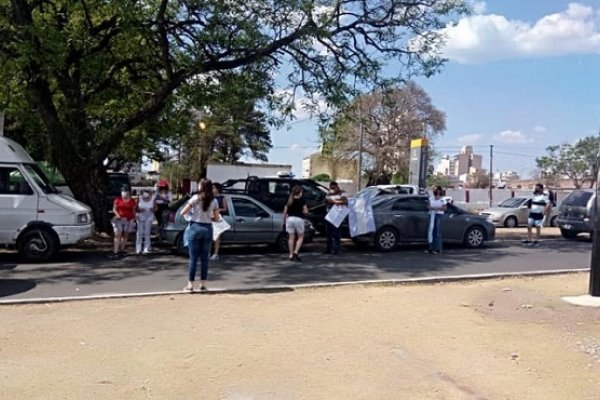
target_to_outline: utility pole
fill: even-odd
[[[490,150],[489,179],[489,206],[492,207],[492,200],[493,202],[492,196],[493,176],[493,145],[490,145]]]
[[[598,198],[600,193],[599,190],[600,174],[600,170],[599,170],[596,177],[595,199],[594,202],[594,218],[593,241],[593,245],[590,270],[589,294],[592,296],[600,296],[600,202]],[[600,162],[600,148],[596,161],[596,163]]]

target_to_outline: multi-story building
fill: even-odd
[[[458,177],[461,182],[466,182],[469,176],[477,172],[482,170],[482,155],[474,154],[472,146],[464,146],[460,153],[451,157],[448,155],[443,156],[436,168],[435,171],[438,175],[442,175],[450,177]]]

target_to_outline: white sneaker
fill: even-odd
[[[210,260],[214,261],[219,260],[219,255],[215,254],[214,253],[211,257],[210,255]]]

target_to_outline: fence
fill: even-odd
[[[454,204],[471,211],[477,211],[489,208],[490,201],[489,198],[489,189],[448,189],[445,195],[452,197]],[[514,197],[527,197],[532,195],[532,190],[519,190],[497,189],[492,189],[492,206],[496,205],[505,200]],[[555,191],[557,206],[572,190],[558,190]]]

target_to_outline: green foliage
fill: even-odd
[[[427,187],[441,186],[443,188],[447,188],[451,186],[451,182],[449,177],[442,175],[429,175],[427,179]]]
[[[327,174],[326,173],[322,173],[322,174],[315,175],[312,179],[315,181],[320,182],[328,182],[332,181],[331,177]]]
[[[596,136],[590,136],[579,140],[574,144],[570,144],[556,145],[547,147],[547,155],[537,158],[536,162],[541,171],[543,176],[554,177],[566,176],[572,180],[576,188],[581,188],[587,180],[592,188],[598,175],[598,157],[600,146],[600,139]]]

